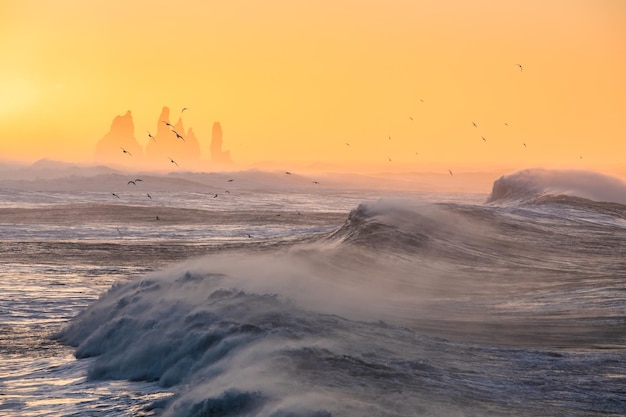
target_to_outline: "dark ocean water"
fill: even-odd
[[[496,180],[492,194],[377,195],[373,192],[337,191],[296,192],[292,190],[232,192],[227,198],[186,191],[161,191],[158,204],[142,200],[111,201],[109,193],[25,192],[18,197],[9,191],[0,212],[0,285],[3,295],[0,301],[0,415],[311,416],[617,416],[626,414],[626,207],[622,203],[624,185],[596,174],[526,171]]]

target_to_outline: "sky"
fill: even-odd
[[[484,170],[506,168],[574,168],[608,171],[626,168],[626,2],[619,0],[473,0],[331,0],[164,1],[0,0],[0,159],[35,161],[42,158],[87,163],[93,160],[95,145],[108,131],[114,117],[132,111],[136,139],[144,146],[149,140],[145,131],[155,130],[162,107],[167,105],[175,116],[185,106],[184,124],[193,128],[208,161],[212,123],[221,122],[224,145],[237,167],[264,166],[269,163],[345,170]]]

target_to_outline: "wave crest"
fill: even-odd
[[[529,169],[503,176],[494,181],[492,191],[486,203],[517,203],[532,202],[540,197],[561,195],[582,198],[595,201],[626,204],[626,183],[617,178],[590,171]]]

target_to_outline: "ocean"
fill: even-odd
[[[130,174],[102,168],[95,170],[47,171],[0,175],[0,416],[292,416],[626,416],[626,184],[611,177],[589,172],[526,170],[494,179],[493,187],[480,192],[414,191],[344,186],[307,176],[257,172],[206,174]]]

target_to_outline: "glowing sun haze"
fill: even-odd
[[[184,114],[185,127],[192,127],[201,142],[203,157],[208,159],[212,124],[218,120],[224,129],[224,145],[240,168],[268,162],[353,168],[400,169],[522,167],[537,166],[603,170],[620,168],[626,154],[626,3],[620,0],[486,1],[447,0],[335,1],[129,1],[4,1],[0,7],[0,158],[32,161],[42,158],[91,162],[96,142],[106,134],[114,117],[132,110],[136,137],[143,146],[149,141],[145,130],[154,130],[162,107],[191,109]]]

